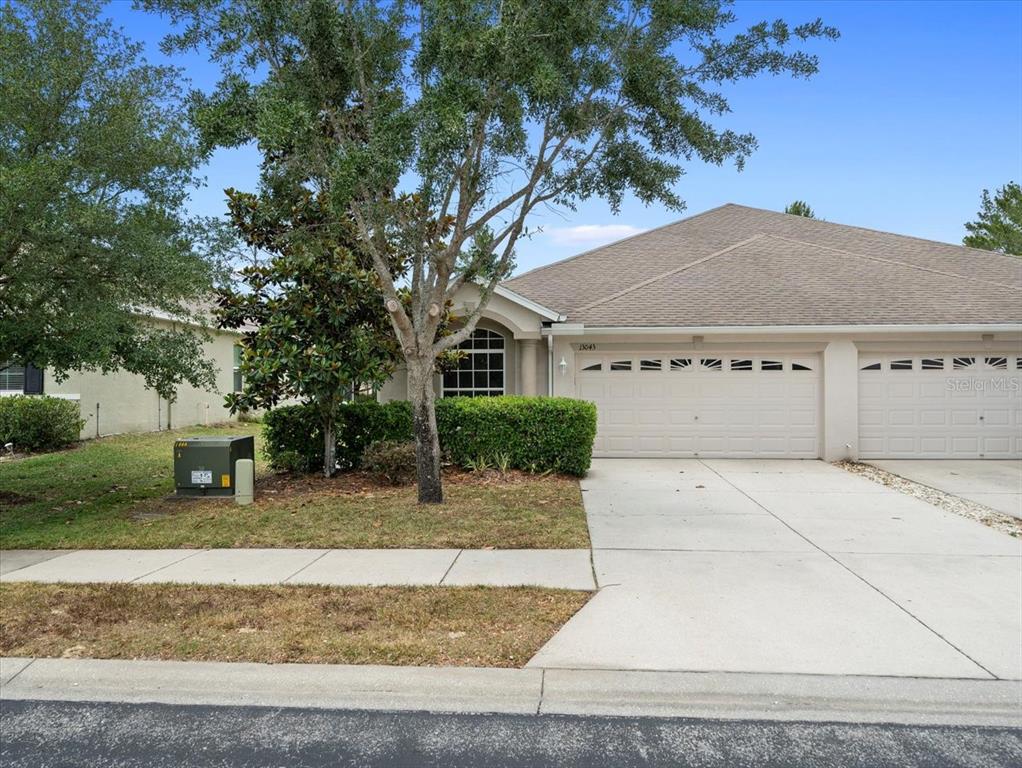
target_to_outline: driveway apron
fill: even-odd
[[[793,460],[598,459],[582,485],[593,548],[593,564],[600,591],[529,663],[535,667],[706,671],[1022,679],[1022,542],[825,463]]]

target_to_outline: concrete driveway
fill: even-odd
[[[1022,519],[1022,460],[875,460],[868,463],[892,473],[913,481],[986,506],[1003,513]]]
[[[819,461],[749,460],[606,460],[595,460],[591,473],[582,483],[600,592],[529,662],[537,667],[756,672],[966,678],[1022,679],[1022,541]]]

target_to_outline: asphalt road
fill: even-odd
[[[1022,765],[1022,729],[944,727],[556,716],[463,715],[229,707],[6,701],[0,703],[0,763],[4,768],[73,766],[222,767],[388,766],[413,768],[478,766],[488,768],[635,766],[758,766],[866,767],[897,766],[972,766],[990,768]]]

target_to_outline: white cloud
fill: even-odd
[[[546,229],[545,233],[557,244],[595,246],[611,242],[640,233],[645,229],[626,224],[607,224],[603,225],[579,225],[571,227],[555,227]]]

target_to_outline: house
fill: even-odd
[[[72,371],[65,380],[59,382],[51,372],[0,361],[0,396],[16,394],[41,394],[78,401],[84,425],[80,434],[83,439],[112,434],[152,431],[226,421],[233,418],[224,404],[224,394],[241,390],[239,332],[209,329],[211,340],[203,344],[205,355],[214,362],[218,370],[215,391],[201,390],[186,384],[180,387],[174,402],[169,402],[147,387],[142,376],[126,372]],[[173,318],[153,315],[153,324],[169,326],[176,322]]]
[[[960,458],[1022,458],[1022,258],[730,204],[514,277],[499,286],[457,369],[437,378],[438,395],[550,394],[593,400],[599,411],[595,455],[605,457]],[[400,373],[379,393],[382,399],[404,398],[406,383]],[[456,296],[455,312],[467,312],[476,304],[471,286]]]

